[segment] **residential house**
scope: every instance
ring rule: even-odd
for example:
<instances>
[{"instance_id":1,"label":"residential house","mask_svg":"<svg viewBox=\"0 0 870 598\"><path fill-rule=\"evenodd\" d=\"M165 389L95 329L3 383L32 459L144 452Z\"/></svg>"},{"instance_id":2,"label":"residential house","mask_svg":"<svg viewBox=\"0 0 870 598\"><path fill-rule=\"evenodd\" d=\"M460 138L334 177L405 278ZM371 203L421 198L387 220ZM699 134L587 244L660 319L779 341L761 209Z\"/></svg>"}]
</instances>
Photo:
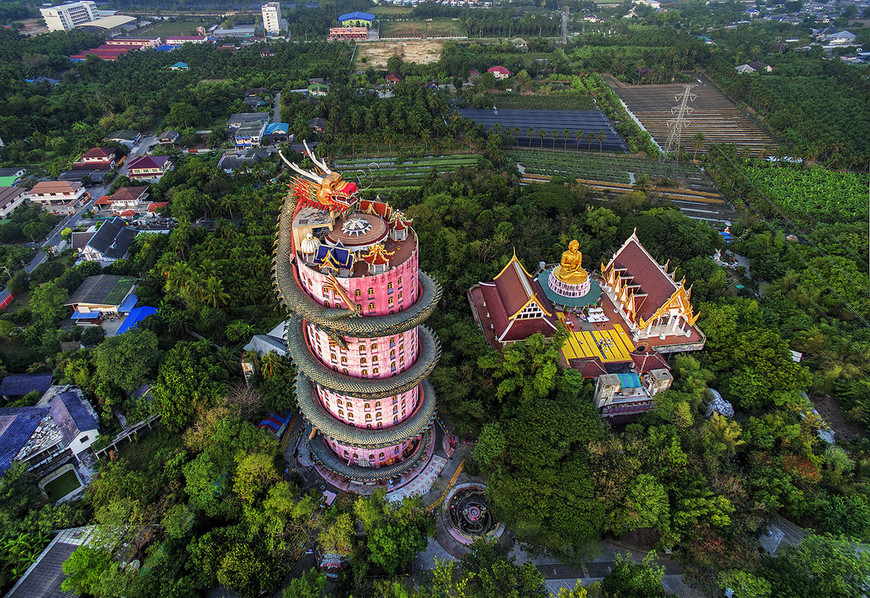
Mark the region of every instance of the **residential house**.
<instances>
[{"instance_id":1,"label":"residential house","mask_svg":"<svg viewBox=\"0 0 870 598\"><path fill-rule=\"evenodd\" d=\"M151 218L157 217L159 212L166 208L168 206L168 202L152 202L147 207L145 216Z\"/></svg>"},{"instance_id":2,"label":"residential house","mask_svg":"<svg viewBox=\"0 0 870 598\"><path fill-rule=\"evenodd\" d=\"M265 48L261 49L260 53L261 57L269 58L274 57L275 53L275 51L271 48L266 47L268 48Z\"/></svg>"},{"instance_id":3,"label":"residential house","mask_svg":"<svg viewBox=\"0 0 870 598\"><path fill-rule=\"evenodd\" d=\"M329 92L330 86L324 83L316 83L311 85L307 88L309 96L316 97L325 97Z\"/></svg>"},{"instance_id":4,"label":"residential house","mask_svg":"<svg viewBox=\"0 0 870 598\"><path fill-rule=\"evenodd\" d=\"M239 113L231 115L227 122L227 128L231 130L240 128L244 126L257 126L268 123L270 119L270 115L265 112L253 112L251 113Z\"/></svg>"},{"instance_id":5,"label":"residential house","mask_svg":"<svg viewBox=\"0 0 870 598\"><path fill-rule=\"evenodd\" d=\"M86 325L98 325L101 319L108 317L116 317L122 313L128 313L134 307L137 300L134 293L136 280L130 277L102 274L86 278L64 304L73 308L72 318L77 324Z\"/></svg>"},{"instance_id":6,"label":"residential house","mask_svg":"<svg viewBox=\"0 0 870 598\"><path fill-rule=\"evenodd\" d=\"M179 131L169 130L160 134L157 140L158 143L164 145L177 145L180 135Z\"/></svg>"},{"instance_id":7,"label":"residential house","mask_svg":"<svg viewBox=\"0 0 870 598\"><path fill-rule=\"evenodd\" d=\"M487 68L487 72L492 73L497 80L501 80L509 78L513 74L508 69L502 66L495 66L488 69Z\"/></svg>"},{"instance_id":8,"label":"residential house","mask_svg":"<svg viewBox=\"0 0 870 598\"><path fill-rule=\"evenodd\" d=\"M136 131L126 130L121 130L110 133L106 138L106 140L121 143L131 149L141 138L141 133Z\"/></svg>"},{"instance_id":9,"label":"residential house","mask_svg":"<svg viewBox=\"0 0 870 598\"><path fill-rule=\"evenodd\" d=\"M41 397L51 386L53 377L53 373L39 373L37 374L12 374L5 376L0 384L0 395L7 401L11 401L19 399L35 390Z\"/></svg>"},{"instance_id":10,"label":"residential house","mask_svg":"<svg viewBox=\"0 0 870 598\"><path fill-rule=\"evenodd\" d=\"M54 214L71 214L75 212L76 207L91 198L80 182L60 181L44 181L36 184L26 195L26 199L40 205L47 211Z\"/></svg>"},{"instance_id":11,"label":"residential house","mask_svg":"<svg viewBox=\"0 0 870 598\"><path fill-rule=\"evenodd\" d=\"M855 45L857 37L855 33L845 30L829 34L825 38L827 45L838 46L846 46Z\"/></svg>"},{"instance_id":12,"label":"residential house","mask_svg":"<svg viewBox=\"0 0 870 598\"><path fill-rule=\"evenodd\" d=\"M39 76L32 79L25 79L26 82L35 84L40 85L44 85L46 84L52 87L61 83L61 81L50 77Z\"/></svg>"},{"instance_id":13,"label":"residential house","mask_svg":"<svg viewBox=\"0 0 870 598\"><path fill-rule=\"evenodd\" d=\"M119 188L116 192L111 195L104 196L97 200L94 205L100 208L106 207L110 207L116 214L128 210L141 212L148 206L149 188L145 186L138 186L136 187L125 187Z\"/></svg>"},{"instance_id":14,"label":"residential house","mask_svg":"<svg viewBox=\"0 0 870 598\"><path fill-rule=\"evenodd\" d=\"M66 470L73 470L80 484L83 476L78 470L88 451L99 436L99 421L92 407L83 397L79 389L54 394L45 404L41 401L36 406L12 408L0 408L0 474L4 473L16 462L24 462L28 469L43 478L42 486Z\"/></svg>"},{"instance_id":15,"label":"residential house","mask_svg":"<svg viewBox=\"0 0 870 598\"><path fill-rule=\"evenodd\" d=\"M181 62L177 62L169 67L169 70L177 71L184 70L182 71L186 71L189 69L189 65L187 63Z\"/></svg>"},{"instance_id":16,"label":"residential house","mask_svg":"<svg viewBox=\"0 0 870 598\"><path fill-rule=\"evenodd\" d=\"M313 131L317 133L323 133L328 123L326 119L320 117L316 117L309 120L309 124Z\"/></svg>"},{"instance_id":17,"label":"residential house","mask_svg":"<svg viewBox=\"0 0 870 598\"><path fill-rule=\"evenodd\" d=\"M6 218L18 207L24 203L26 193L24 189L20 187L11 186L7 187L0 187L0 218Z\"/></svg>"},{"instance_id":18,"label":"residential house","mask_svg":"<svg viewBox=\"0 0 870 598\"><path fill-rule=\"evenodd\" d=\"M109 170L115 166L117 156L115 148L91 148L80 157L73 165L73 169L82 170L102 169Z\"/></svg>"},{"instance_id":19,"label":"residential house","mask_svg":"<svg viewBox=\"0 0 870 598\"><path fill-rule=\"evenodd\" d=\"M165 40L165 45L174 46L179 46L188 43L192 43L196 44L201 43L205 43L209 41L207 36L203 35L204 36L168 36Z\"/></svg>"},{"instance_id":20,"label":"residential house","mask_svg":"<svg viewBox=\"0 0 870 598\"><path fill-rule=\"evenodd\" d=\"M244 148L259 147L266 127L266 123L261 124L255 124L243 126L236 130L233 137L236 148Z\"/></svg>"},{"instance_id":21,"label":"residential house","mask_svg":"<svg viewBox=\"0 0 870 598\"><path fill-rule=\"evenodd\" d=\"M756 72L754 68L753 68L748 64L742 64L735 67L736 72L740 74L748 74Z\"/></svg>"},{"instance_id":22,"label":"residential house","mask_svg":"<svg viewBox=\"0 0 870 598\"><path fill-rule=\"evenodd\" d=\"M773 67L769 65L759 61L753 61L748 63L748 66L752 68L756 72L764 71L765 72L772 72Z\"/></svg>"},{"instance_id":23,"label":"residential house","mask_svg":"<svg viewBox=\"0 0 870 598\"><path fill-rule=\"evenodd\" d=\"M266 106L266 101L261 98L257 97L247 97L242 100L248 107L254 108L258 108Z\"/></svg>"},{"instance_id":24,"label":"residential house","mask_svg":"<svg viewBox=\"0 0 870 598\"><path fill-rule=\"evenodd\" d=\"M145 155L134 159L128 164L128 172L127 176L132 179L139 180L159 181L162 176L171 169L172 165L169 156L149 156Z\"/></svg>"},{"instance_id":25,"label":"residential house","mask_svg":"<svg viewBox=\"0 0 870 598\"><path fill-rule=\"evenodd\" d=\"M138 231L128 227L122 218L116 217L104 222L80 252L80 259L84 261L95 261L105 265L112 263L124 257L135 238Z\"/></svg>"},{"instance_id":26,"label":"residential house","mask_svg":"<svg viewBox=\"0 0 870 598\"><path fill-rule=\"evenodd\" d=\"M287 141L290 139L289 130L289 123L271 123L266 126L263 135L263 143L270 144Z\"/></svg>"},{"instance_id":27,"label":"residential house","mask_svg":"<svg viewBox=\"0 0 870 598\"><path fill-rule=\"evenodd\" d=\"M393 72L389 72L385 77L388 84L394 84L402 81L402 77L398 74Z\"/></svg>"}]
</instances>

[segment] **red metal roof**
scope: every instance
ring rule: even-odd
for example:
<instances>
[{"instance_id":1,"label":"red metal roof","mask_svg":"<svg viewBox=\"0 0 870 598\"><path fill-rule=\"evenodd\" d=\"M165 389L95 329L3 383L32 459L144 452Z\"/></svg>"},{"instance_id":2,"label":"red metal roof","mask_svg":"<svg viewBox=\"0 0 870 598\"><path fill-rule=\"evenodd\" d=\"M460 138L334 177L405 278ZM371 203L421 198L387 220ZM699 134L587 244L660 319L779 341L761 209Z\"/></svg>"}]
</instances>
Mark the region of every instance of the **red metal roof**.
<instances>
[{"instance_id":1,"label":"red metal roof","mask_svg":"<svg viewBox=\"0 0 870 598\"><path fill-rule=\"evenodd\" d=\"M107 205L111 205L112 201L110 196L104 195L99 198L95 203L95 205L102 206Z\"/></svg>"},{"instance_id":2,"label":"red metal roof","mask_svg":"<svg viewBox=\"0 0 870 598\"><path fill-rule=\"evenodd\" d=\"M165 208L168 204L168 202L154 202L149 204L147 211L153 213L160 209Z\"/></svg>"},{"instance_id":3,"label":"red metal roof","mask_svg":"<svg viewBox=\"0 0 870 598\"><path fill-rule=\"evenodd\" d=\"M169 158L166 156L142 156L135 159L127 165L130 170L150 169L157 168L162 169Z\"/></svg>"},{"instance_id":4,"label":"red metal roof","mask_svg":"<svg viewBox=\"0 0 870 598\"><path fill-rule=\"evenodd\" d=\"M93 158L98 159L109 160L114 157L115 153L115 149L111 148L91 148L81 156L80 160L87 158Z\"/></svg>"}]
</instances>

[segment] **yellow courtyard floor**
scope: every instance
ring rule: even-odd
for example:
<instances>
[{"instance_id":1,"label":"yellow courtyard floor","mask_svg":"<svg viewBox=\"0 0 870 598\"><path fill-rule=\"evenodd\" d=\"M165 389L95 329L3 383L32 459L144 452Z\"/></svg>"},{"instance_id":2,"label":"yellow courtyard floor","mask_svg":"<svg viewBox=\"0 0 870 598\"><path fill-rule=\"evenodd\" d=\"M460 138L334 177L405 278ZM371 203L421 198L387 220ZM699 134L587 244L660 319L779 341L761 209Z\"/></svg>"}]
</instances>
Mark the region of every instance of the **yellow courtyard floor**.
<instances>
[{"instance_id":1,"label":"yellow courtyard floor","mask_svg":"<svg viewBox=\"0 0 870 598\"><path fill-rule=\"evenodd\" d=\"M592 331L573 330L569 327L569 339L561 348L566 360L572 359L598 357L603 362L623 362L631 360L630 354L635 348L626 332L620 324L607 323L604 329ZM564 324L565 320L564 314L558 313L559 318Z\"/></svg>"}]
</instances>

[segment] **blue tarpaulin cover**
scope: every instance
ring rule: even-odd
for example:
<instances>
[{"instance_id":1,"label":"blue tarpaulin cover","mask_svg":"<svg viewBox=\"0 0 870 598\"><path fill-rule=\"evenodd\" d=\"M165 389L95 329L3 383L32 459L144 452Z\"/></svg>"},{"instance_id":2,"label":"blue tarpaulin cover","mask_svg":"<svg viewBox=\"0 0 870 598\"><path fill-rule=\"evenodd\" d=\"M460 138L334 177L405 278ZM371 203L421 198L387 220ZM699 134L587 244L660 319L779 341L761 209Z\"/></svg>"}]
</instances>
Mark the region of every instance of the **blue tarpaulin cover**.
<instances>
[{"instance_id":1,"label":"blue tarpaulin cover","mask_svg":"<svg viewBox=\"0 0 870 598\"><path fill-rule=\"evenodd\" d=\"M139 322L147 317L156 313L157 311L155 308L147 306L143 306L132 309L119 328L116 335L122 334L128 330L137 326Z\"/></svg>"},{"instance_id":2,"label":"blue tarpaulin cover","mask_svg":"<svg viewBox=\"0 0 870 598\"><path fill-rule=\"evenodd\" d=\"M132 293L127 296L117 310L122 313L129 313L135 306L138 300L137 294Z\"/></svg>"},{"instance_id":3,"label":"blue tarpaulin cover","mask_svg":"<svg viewBox=\"0 0 870 598\"><path fill-rule=\"evenodd\" d=\"M618 374L620 379L622 388L641 388L641 381L638 375L633 373L628 373L626 374Z\"/></svg>"}]
</instances>

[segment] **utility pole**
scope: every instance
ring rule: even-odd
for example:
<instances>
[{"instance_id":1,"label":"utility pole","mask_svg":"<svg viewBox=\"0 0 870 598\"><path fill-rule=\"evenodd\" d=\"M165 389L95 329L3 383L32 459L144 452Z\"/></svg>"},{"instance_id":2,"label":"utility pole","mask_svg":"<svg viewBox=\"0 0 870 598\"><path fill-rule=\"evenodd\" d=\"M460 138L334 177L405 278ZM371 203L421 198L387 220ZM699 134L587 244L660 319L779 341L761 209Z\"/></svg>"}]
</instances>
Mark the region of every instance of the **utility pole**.
<instances>
[{"instance_id":1,"label":"utility pole","mask_svg":"<svg viewBox=\"0 0 870 598\"><path fill-rule=\"evenodd\" d=\"M563 44L567 45L568 39L568 30L570 7L567 5L563 7L562 22L562 28Z\"/></svg>"}]
</instances>

